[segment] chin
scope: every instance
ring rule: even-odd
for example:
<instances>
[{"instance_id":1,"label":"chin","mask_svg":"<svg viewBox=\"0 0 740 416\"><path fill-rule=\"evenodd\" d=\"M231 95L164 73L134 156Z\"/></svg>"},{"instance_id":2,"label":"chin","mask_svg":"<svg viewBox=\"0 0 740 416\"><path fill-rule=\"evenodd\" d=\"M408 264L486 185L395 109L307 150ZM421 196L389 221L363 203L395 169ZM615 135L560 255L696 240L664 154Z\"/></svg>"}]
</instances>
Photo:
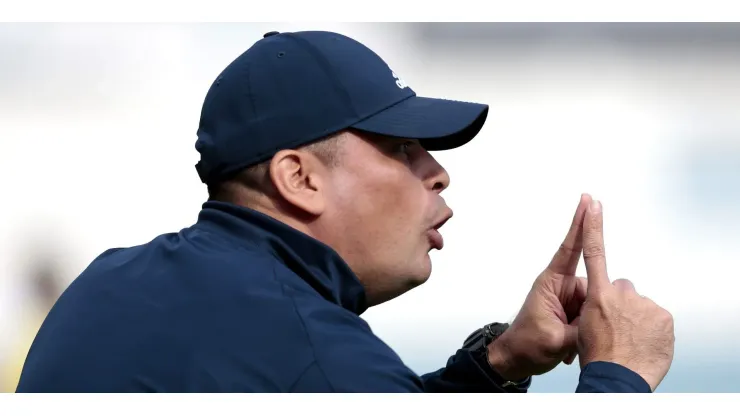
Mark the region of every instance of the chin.
<instances>
[{"instance_id":1,"label":"chin","mask_svg":"<svg viewBox=\"0 0 740 416\"><path fill-rule=\"evenodd\" d=\"M424 283L428 280L428 276L426 277L407 277L398 282L391 289L390 287L383 291L371 294L367 293L367 299L369 303L369 306L376 306L399 297Z\"/></svg>"},{"instance_id":2,"label":"chin","mask_svg":"<svg viewBox=\"0 0 740 416\"><path fill-rule=\"evenodd\" d=\"M425 275L427 276L420 276L409 279L408 282L407 286L409 287L409 290L417 287L422 285L428 281L429 279L429 275Z\"/></svg>"},{"instance_id":3,"label":"chin","mask_svg":"<svg viewBox=\"0 0 740 416\"><path fill-rule=\"evenodd\" d=\"M424 282L430 278L432 270L432 262L429 252L424 257L420 266L420 270L418 275L422 278Z\"/></svg>"},{"instance_id":4,"label":"chin","mask_svg":"<svg viewBox=\"0 0 740 416\"><path fill-rule=\"evenodd\" d=\"M425 258L423 263L415 270L407 274L408 277L406 279L410 288L416 287L428 281L431 275L432 268L431 265L431 261L428 255Z\"/></svg>"},{"instance_id":5,"label":"chin","mask_svg":"<svg viewBox=\"0 0 740 416\"><path fill-rule=\"evenodd\" d=\"M367 292L369 306L375 306L387 302L400 296L425 283L430 278L430 273L425 273L418 271L415 274L407 273L400 277L397 276L394 281L383 289L375 291L372 294Z\"/></svg>"},{"instance_id":6,"label":"chin","mask_svg":"<svg viewBox=\"0 0 740 416\"><path fill-rule=\"evenodd\" d=\"M411 267L400 269L390 270L384 275L392 280L386 280L387 284L383 285L373 285L375 290L367 293L370 306L375 306L396 298L417 287L428 281L431 275L431 260L428 254Z\"/></svg>"}]
</instances>

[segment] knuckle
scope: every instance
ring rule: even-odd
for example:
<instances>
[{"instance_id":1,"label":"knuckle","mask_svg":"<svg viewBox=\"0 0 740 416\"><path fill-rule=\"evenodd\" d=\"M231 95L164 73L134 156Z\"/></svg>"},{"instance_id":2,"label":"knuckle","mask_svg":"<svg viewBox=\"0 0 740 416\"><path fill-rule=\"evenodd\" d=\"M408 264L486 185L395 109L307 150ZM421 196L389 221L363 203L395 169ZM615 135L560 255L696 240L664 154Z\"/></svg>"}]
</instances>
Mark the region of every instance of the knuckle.
<instances>
[{"instance_id":1,"label":"knuckle","mask_svg":"<svg viewBox=\"0 0 740 416\"><path fill-rule=\"evenodd\" d=\"M561 243L559 248L558 250L561 255L567 256L571 256L576 250L576 248L568 245L564 243Z\"/></svg>"},{"instance_id":2,"label":"knuckle","mask_svg":"<svg viewBox=\"0 0 740 416\"><path fill-rule=\"evenodd\" d=\"M652 304L652 309L657 309L653 314L655 321L658 325L663 331L671 333L673 338L674 326L674 318L672 314L667 310L659 306L652 301L650 301Z\"/></svg>"},{"instance_id":3,"label":"knuckle","mask_svg":"<svg viewBox=\"0 0 740 416\"><path fill-rule=\"evenodd\" d=\"M583 249L583 253L584 259L595 258L601 258L605 257L605 250L604 246L597 243L590 243L585 245Z\"/></svg>"},{"instance_id":4,"label":"knuckle","mask_svg":"<svg viewBox=\"0 0 740 416\"><path fill-rule=\"evenodd\" d=\"M668 311L665 309L661 308L661 314L663 321L673 327L674 323L674 318L672 314Z\"/></svg>"},{"instance_id":5,"label":"knuckle","mask_svg":"<svg viewBox=\"0 0 740 416\"><path fill-rule=\"evenodd\" d=\"M564 352L564 344L561 342L558 343L556 338L552 337L553 336L548 336L541 345L542 345L543 349L542 350L546 355L551 357L562 356Z\"/></svg>"},{"instance_id":6,"label":"knuckle","mask_svg":"<svg viewBox=\"0 0 740 416\"><path fill-rule=\"evenodd\" d=\"M630 280L622 278L613 281L612 285L626 291L635 292L634 285Z\"/></svg>"},{"instance_id":7,"label":"knuckle","mask_svg":"<svg viewBox=\"0 0 740 416\"><path fill-rule=\"evenodd\" d=\"M543 330L539 335L539 341L542 346L549 350L553 351L559 349L558 347L562 344L562 337L559 337L555 331L549 330Z\"/></svg>"},{"instance_id":8,"label":"knuckle","mask_svg":"<svg viewBox=\"0 0 740 416\"><path fill-rule=\"evenodd\" d=\"M600 310L606 308L608 304L612 304L614 301L612 298L610 293L605 291L600 291L589 296L585 303L584 307L595 308Z\"/></svg>"},{"instance_id":9,"label":"knuckle","mask_svg":"<svg viewBox=\"0 0 740 416\"><path fill-rule=\"evenodd\" d=\"M661 308L661 311L665 320L672 322L673 322L674 319L672 314L667 309Z\"/></svg>"}]
</instances>

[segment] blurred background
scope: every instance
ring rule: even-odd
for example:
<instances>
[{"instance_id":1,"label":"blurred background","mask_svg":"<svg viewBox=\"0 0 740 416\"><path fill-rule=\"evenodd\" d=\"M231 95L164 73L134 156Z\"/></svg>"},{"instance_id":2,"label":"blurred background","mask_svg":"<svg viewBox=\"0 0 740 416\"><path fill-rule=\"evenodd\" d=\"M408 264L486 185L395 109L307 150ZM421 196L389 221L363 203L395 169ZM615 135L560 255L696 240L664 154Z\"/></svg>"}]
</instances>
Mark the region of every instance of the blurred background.
<instances>
[{"instance_id":1,"label":"blurred background","mask_svg":"<svg viewBox=\"0 0 740 416\"><path fill-rule=\"evenodd\" d=\"M208 88L220 71L267 31L332 30L353 37L376 51L420 95L489 103L491 113L481 135L465 147L436 155L453 177L445 196L456 216L445 228L445 250L433 253L434 271L428 284L362 315L411 368L421 374L441 367L470 332L486 323L513 319L532 282L549 261L566 232L581 193L588 192L604 204L608 267L612 278L630 278L638 290L672 312L676 322L676 354L672 368L658 392L740 392L740 301L740 34L739 24L592 24L588 23L372 24L252 24L67 24L0 24L0 249L0 378L2 391L13 391L26 353L44 316L62 290L103 250L145 243L161 233L177 231L193 223L207 194L193 167L199 158L194 148L200 108ZM576 363L535 378L531 392L573 392L577 384L579 369Z\"/></svg>"}]
</instances>

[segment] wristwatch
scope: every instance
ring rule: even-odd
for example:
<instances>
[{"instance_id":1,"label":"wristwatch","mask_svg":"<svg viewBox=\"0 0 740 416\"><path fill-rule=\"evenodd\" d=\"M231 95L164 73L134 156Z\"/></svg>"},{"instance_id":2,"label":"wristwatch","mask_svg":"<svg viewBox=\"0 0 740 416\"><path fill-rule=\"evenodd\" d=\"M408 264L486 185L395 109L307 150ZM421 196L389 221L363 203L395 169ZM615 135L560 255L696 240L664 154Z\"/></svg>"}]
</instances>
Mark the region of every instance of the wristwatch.
<instances>
[{"instance_id":1,"label":"wristwatch","mask_svg":"<svg viewBox=\"0 0 740 416\"><path fill-rule=\"evenodd\" d=\"M488 346L509 328L510 324L494 322L480 328L467 337L462 348L471 351L481 364L486 366L490 370L489 374L502 389L512 392L525 392L531 384L531 377L528 377L523 380L518 381L506 380L491 366L488 357Z\"/></svg>"}]
</instances>

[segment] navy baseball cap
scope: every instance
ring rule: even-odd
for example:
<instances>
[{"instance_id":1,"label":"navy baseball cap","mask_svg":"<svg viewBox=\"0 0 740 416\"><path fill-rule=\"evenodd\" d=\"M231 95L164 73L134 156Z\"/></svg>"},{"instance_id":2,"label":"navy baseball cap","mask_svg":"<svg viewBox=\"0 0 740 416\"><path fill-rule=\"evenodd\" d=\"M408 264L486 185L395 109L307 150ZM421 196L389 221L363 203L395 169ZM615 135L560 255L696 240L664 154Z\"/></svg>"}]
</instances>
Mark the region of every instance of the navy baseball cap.
<instances>
[{"instance_id":1,"label":"navy baseball cap","mask_svg":"<svg viewBox=\"0 0 740 416\"><path fill-rule=\"evenodd\" d=\"M418 140L428 150L444 150L459 147L474 138L484 125L489 105L439 99L419 97L377 54L359 42L340 34L322 31L305 31L290 33L270 32L227 66L210 87L203 104L196 145L201 160L195 165L202 182L210 184L225 180L245 168L269 159L279 150L300 147L344 130L351 129L386 136Z\"/></svg>"}]
</instances>

